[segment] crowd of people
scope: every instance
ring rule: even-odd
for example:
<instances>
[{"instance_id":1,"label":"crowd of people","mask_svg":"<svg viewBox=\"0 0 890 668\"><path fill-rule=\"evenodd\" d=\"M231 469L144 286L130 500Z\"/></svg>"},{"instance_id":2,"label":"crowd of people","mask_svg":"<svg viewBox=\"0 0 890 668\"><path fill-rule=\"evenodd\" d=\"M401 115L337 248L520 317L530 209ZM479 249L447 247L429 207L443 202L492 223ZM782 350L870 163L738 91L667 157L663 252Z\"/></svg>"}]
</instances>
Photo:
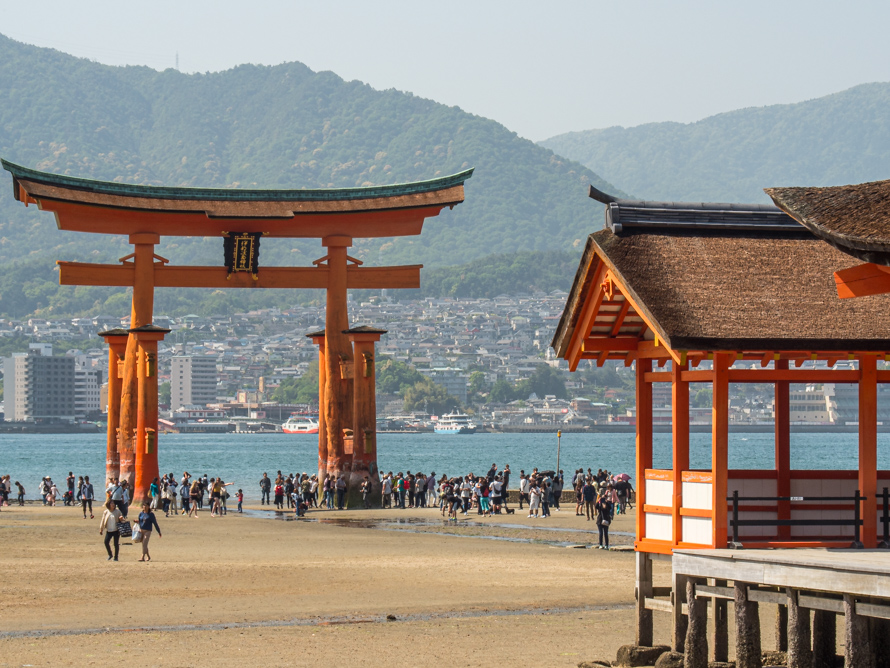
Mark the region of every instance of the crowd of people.
<instances>
[{"instance_id":1,"label":"crowd of people","mask_svg":"<svg viewBox=\"0 0 890 668\"><path fill-rule=\"evenodd\" d=\"M383 474L380 483L380 507L384 509L437 508L448 521L457 521L458 514L467 515L474 512L483 518L516 512L508 505L512 473L509 464L500 469L493 463L485 475L441 476L412 471ZM616 514L626 513L632 502L634 490L626 474L613 475L605 470L576 469L568 482L563 471L540 471L536 467L529 473L519 471L517 497L520 512L527 508L529 519L547 518L554 512L559 512L567 484L574 493L575 515L596 523L599 531L599 548L609 549L609 527ZM153 480L149 491L150 499L140 513L137 524L143 536L150 536L153 528L160 534L154 511L163 511L166 517L184 516L197 518L206 505L212 517L226 516L233 483L205 475L194 477L185 471L179 481L171 472ZM279 469L274 479L264 472L259 482L261 505L275 505L277 510L292 510L300 518L310 509L344 510L349 484L345 476L324 476L322 480L315 474L285 474ZM54 505L60 500L66 506L80 505L84 519L94 518L93 503L98 498L88 475L77 477L69 471L63 493L49 475L37 485L43 505ZM109 558L117 558L118 535L111 527L128 522L128 511L131 500L130 488L126 480L110 479L105 489L101 527L105 535ZM359 488L365 508L372 508L375 487L366 476ZM0 476L0 507L8 505L12 486L10 475ZM17 480L15 486L19 505L24 505L25 489ZM234 493L238 513L243 512L243 489ZM150 560L146 541L143 537L144 560ZM115 551L111 550L110 541L114 541Z\"/></svg>"}]
</instances>

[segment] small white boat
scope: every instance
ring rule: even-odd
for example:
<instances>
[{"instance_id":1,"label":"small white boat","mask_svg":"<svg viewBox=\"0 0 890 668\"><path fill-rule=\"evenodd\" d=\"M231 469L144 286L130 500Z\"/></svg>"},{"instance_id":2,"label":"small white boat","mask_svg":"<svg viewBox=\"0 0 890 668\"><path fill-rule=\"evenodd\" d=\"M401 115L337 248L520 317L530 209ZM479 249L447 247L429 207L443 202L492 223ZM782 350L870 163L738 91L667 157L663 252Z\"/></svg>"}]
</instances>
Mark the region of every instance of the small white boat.
<instances>
[{"instance_id":1,"label":"small white boat","mask_svg":"<svg viewBox=\"0 0 890 668\"><path fill-rule=\"evenodd\" d=\"M476 424L471 420L469 415L458 412L453 412L440 417L436 423L434 429L435 433L440 434L474 434L477 428Z\"/></svg>"},{"instance_id":2,"label":"small white boat","mask_svg":"<svg viewBox=\"0 0 890 668\"><path fill-rule=\"evenodd\" d=\"M292 415L286 422L281 425L283 433L300 434L317 434L319 431L319 425L318 418L314 416L300 415Z\"/></svg>"}]
</instances>

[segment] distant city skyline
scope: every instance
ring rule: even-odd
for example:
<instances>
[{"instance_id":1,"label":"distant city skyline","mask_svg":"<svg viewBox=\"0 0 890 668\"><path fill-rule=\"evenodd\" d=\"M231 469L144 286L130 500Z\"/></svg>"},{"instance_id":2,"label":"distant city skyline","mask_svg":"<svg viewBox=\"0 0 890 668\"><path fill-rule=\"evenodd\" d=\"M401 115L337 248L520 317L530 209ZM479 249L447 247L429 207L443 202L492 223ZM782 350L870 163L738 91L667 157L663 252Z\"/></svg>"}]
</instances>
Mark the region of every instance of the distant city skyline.
<instances>
[{"instance_id":1,"label":"distant city skyline","mask_svg":"<svg viewBox=\"0 0 890 668\"><path fill-rule=\"evenodd\" d=\"M347 80L358 79L377 89L395 88L494 119L524 137L538 141L564 132L663 121L690 122L737 108L796 102L837 92L862 83L890 80L890 42L883 33L890 16L890 5L871 1L850 5L792 0L781 2L712 3L698 0L607 2L566 1L547 5L522 0L477 3L454 0L446 6L400 0L289 3L260 0L247 4L231 0L159 1L147 5L88 0L74 4L32 0L26 11L9 0L0 0L0 33L14 39L112 65L138 64L160 69L176 67L177 57L183 72L220 71L245 63L269 64L300 60L315 71L330 70Z\"/></svg>"}]
</instances>

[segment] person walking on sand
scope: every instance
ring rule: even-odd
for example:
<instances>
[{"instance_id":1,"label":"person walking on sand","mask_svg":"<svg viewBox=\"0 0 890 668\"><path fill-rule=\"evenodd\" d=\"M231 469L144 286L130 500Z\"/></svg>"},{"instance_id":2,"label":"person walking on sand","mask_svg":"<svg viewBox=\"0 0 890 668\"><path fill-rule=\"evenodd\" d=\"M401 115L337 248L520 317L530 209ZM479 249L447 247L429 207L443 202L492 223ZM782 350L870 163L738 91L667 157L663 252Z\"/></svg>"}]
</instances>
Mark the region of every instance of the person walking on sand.
<instances>
[{"instance_id":1,"label":"person walking on sand","mask_svg":"<svg viewBox=\"0 0 890 668\"><path fill-rule=\"evenodd\" d=\"M25 506L25 497L26 491L22 484L18 481L16 481L15 484L17 488L18 492L18 500L19 506Z\"/></svg>"},{"instance_id":2,"label":"person walking on sand","mask_svg":"<svg viewBox=\"0 0 890 668\"><path fill-rule=\"evenodd\" d=\"M90 519L93 519L93 512L92 503L94 499L94 492L93 485L90 483L89 476L85 476L84 481L79 492L83 511L83 518L87 519L87 509L89 507Z\"/></svg>"},{"instance_id":3,"label":"person walking on sand","mask_svg":"<svg viewBox=\"0 0 890 668\"><path fill-rule=\"evenodd\" d=\"M596 521L599 532L599 542L598 549L602 549L609 550L609 529L613 516L613 503L610 498L610 490L604 489L598 496L596 503Z\"/></svg>"},{"instance_id":4,"label":"person walking on sand","mask_svg":"<svg viewBox=\"0 0 890 668\"><path fill-rule=\"evenodd\" d=\"M138 517L138 522L142 535L142 558L138 561L151 561L151 557L149 553L149 543L152 533L152 527L156 528L159 538L163 536L162 535L154 513L152 512L150 503L146 502L142 504L142 511Z\"/></svg>"},{"instance_id":5,"label":"person walking on sand","mask_svg":"<svg viewBox=\"0 0 890 668\"><path fill-rule=\"evenodd\" d=\"M201 495L201 485L200 480L196 478L191 484L189 491L190 499L190 508L187 517L191 517L193 513L196 520L198 517L199 506L198 501Z\"/></svg>"},{"instance_id":6,"label":"person walking on sand","mask_svg":"<svg viewBox=\"0 0 890 668\"><path fill-rule=\"evenodd\" d=\"M105 534L104 544L108 555L108 560L118 561L119 545L119 536L118 523L122 517L121 513L113 501L109 500L105 504L105 508L100 523L99 535ZM113 539L114 545L114 550L113 557L110 543Z\"/></svg>"},{"instance_id":7,"label":"person walking on sand","mask_svg":"<svg viewBox=\"0 0 890 668\"><path fill-rule=\"evenodd\" d=\"M520 474L519 491L519 509L523 510L523 501L525 501L527 505L530 505L529 491L531 486L530 481L522 470Z\"/></svg>"}]
</instances>

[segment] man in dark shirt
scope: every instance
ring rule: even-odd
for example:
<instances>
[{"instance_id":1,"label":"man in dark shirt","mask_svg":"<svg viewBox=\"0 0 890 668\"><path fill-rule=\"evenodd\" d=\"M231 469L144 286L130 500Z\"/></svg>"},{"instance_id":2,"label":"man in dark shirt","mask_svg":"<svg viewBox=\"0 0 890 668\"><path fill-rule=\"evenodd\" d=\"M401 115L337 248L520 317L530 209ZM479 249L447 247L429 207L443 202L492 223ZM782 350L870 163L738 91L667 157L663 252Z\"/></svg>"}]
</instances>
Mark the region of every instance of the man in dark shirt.
<instances>
[{"instance_id":1,"label":"man in dark shirt","mask_svg":"<svg viewBox=\"0 0 890 668\"><path fill-rule=\"evenodd\" d=\"M271 481L268 476L266 472L264 472L261 479L259 483L261 490L261 505L270 505L270 499Z\"/></svg>"},{"instance_id":2,"label":"man in dark shirt","mask_svg":"<svg viewBox=\"0 0 890 668\"><path fill-rule=\"evenodd\" d=\"M487 474L487 477L490 484L493 480L494 482L495 477L497 474L497 466L494 462Z\"/></svg>"}]
</instances>

